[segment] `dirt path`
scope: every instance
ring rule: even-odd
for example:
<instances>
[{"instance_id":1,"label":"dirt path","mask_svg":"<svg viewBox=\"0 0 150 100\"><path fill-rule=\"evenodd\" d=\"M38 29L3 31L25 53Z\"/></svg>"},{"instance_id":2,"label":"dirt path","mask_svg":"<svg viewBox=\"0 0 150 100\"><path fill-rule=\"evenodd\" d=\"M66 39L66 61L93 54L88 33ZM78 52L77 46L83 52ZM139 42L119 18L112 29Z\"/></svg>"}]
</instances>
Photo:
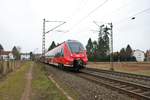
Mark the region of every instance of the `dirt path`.
<instances>
[{"instance_id":1,"label":"dirt path","mask_svg":"<svg viewBox=\"0 0 150 100\"><path fill-rule=\"evenodd\" d=\"M27 74L26 75L26 83L24 91L22 95L21 100L30 100L31 88L32 74L33 64L29 65L31 66Z\"/></svg>"}]
</instances>

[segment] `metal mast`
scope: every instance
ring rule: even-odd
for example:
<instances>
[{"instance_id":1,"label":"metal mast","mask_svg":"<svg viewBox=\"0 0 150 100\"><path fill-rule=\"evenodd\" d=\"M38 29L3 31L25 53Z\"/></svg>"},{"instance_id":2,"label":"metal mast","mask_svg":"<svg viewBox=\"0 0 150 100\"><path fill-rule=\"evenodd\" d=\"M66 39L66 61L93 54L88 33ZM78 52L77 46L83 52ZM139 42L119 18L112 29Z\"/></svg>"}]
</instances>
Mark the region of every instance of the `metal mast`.
<instances>
[{"instance_id":1,"label":"metal mast","mask_svg":"<svg viewBox=\"0 0 150 100\"><path fill-rule=\"evenodd\" d=\"M111 30L110 39L111 44L110 42L111 45L110 46L110 58L111 66L110 70L114 70L113 61L113 28L112 30L113 26L112 23L108 23L110 26L110 32Z\"/></svg>"},{"instance_id":2,"label":"metal mast","mask_svg":"<svg viewBox=\"0 0 150 100\"><path fill-rule=\"evenodd\" d=\"M109 50L110 54L110 66L111 64L110 70L114 70L113 61L113 27L112 23L104 23L107 24L111 27L107 29L111 30L110 31L110 36L109 34L110 38L110 44L109 42L110 48L110 52ZM98 22L94 21L92 22L100 28L100 32L101 32L103 27L104 27L104 24L101 25L101 26L96 23Z\"/></svg>"},{"instance_id":3,"label":"metal mast","mask_svg":"<svg viewBox=\"0 0 150 100\"><path fill-rule=\"evenodd\" d=\"M62 25L66 23L67 22L61 21L49 21L45 19L43 19L43 28L42 41L42 55L45 59L45 34L46 34L54 30ZM55 22L59 23L60 23L60 24L54 27L48 31L46 33L45 28L45 23L47 22L53 22L57 23Z\"/></svg>"},{"instance_id":4,"label":"metal mast","mask_svg":"<svg viewBox=\"0 0 150 100\"><path fill-rule=\"evenodd\" d=\"M44 58L45 54L45 19L43 19L43 29L42 42L42 55Z\"/></svg>"}]
</instances>

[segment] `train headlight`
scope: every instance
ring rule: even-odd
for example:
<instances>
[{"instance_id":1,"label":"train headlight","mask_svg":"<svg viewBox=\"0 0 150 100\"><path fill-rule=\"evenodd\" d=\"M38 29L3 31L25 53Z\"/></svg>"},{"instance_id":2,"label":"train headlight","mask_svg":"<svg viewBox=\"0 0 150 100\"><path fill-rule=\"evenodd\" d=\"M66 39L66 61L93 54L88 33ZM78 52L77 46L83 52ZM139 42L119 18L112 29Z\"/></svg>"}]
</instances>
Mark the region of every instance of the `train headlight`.
<instances>
[{"instance_id":1,"label":"train headlight","mask_svg":"<svg viewBox=\"0 0 150 100\"><path fill-rule=\"evenodd\" d=\"M73 57L72 53L70 56Z\"/></svg>"}]
</instances>

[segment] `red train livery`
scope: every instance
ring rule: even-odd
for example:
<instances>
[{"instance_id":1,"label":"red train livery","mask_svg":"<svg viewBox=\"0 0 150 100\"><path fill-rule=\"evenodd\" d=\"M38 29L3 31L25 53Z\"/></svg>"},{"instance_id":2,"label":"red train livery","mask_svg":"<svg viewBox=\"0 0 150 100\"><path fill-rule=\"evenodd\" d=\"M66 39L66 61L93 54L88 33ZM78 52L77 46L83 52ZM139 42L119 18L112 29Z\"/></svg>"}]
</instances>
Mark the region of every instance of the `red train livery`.
<instances>
[{"instance_id":1,"label":"red train livery","mask_svg":"<svg viewBox=\"0 0 150 100\"><path fill-rule=\"evenodd\" d=\"M75 40L70 40L63 42L63 43L51 50L45 53L45 63L54 64L58 64L59 67L64 68L62 67L67 67L71 68L76 71L78 71L83 68L84 68L87 63L88 59L87 58L86 51L81 43Z\"/></svg>"}]
</instances>

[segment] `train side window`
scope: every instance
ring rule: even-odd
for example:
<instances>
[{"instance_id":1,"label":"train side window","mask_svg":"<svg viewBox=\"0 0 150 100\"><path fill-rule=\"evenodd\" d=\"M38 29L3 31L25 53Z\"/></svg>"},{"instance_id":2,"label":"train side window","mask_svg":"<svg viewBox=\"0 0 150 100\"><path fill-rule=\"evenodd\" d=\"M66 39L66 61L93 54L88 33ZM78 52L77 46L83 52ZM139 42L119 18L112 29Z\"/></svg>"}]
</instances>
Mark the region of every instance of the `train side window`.
<instances>
[{"instance_id":1,"label":"train side window","mask_svg":"<svg viewBox=\"0 0 150 100\"><path fill-rule=\"evenodd\" d=\"M55 54L55 57L60 57L61 55L61 53L59 49L58 49Z\"/></svg>"},{"instance_id":2,"label":"train side window","mask_svg":"<svg viewBox=\"0 0 150 100\"><path fill-rule=\"evenodd\" d=\"M61 55L63 58L64 54L64 51L62 47L61 51Z\"/></svg>"},{"instance_id":3,"label":"train side window","mask_svg":"<svg viewBox=\"0 0 150 100\"><path fill-rule=\"evenodd\" d=\"M57 54L58 56L56 57L60 57L61 53L60 55L60 49L58 49Z\"/></svg>"},{"instance_id":4,"label":"train side window","mask_svg":"<svg viewBox=\"0 0 150 100\"><path fill-rule=\"evenodd\" d=\"M54 52L54 56L57 57L58 57L58 52L57 48Z\"/></svg>"}]
</instances>

